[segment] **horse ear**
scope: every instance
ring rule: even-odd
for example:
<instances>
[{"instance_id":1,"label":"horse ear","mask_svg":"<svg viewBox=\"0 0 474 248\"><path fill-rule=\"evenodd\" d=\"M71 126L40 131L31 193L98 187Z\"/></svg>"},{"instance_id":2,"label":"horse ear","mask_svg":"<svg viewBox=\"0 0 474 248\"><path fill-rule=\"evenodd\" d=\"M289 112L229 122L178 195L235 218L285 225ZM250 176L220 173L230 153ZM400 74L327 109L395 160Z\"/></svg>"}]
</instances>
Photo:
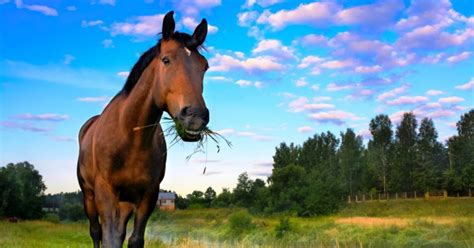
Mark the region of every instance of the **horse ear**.
<instances>
[{"instance_id":1,"label":"horse ear","mask_svg":"<svg viewBox=\"0 0 474 248\"><path fill-rule=\"evenodd\" d=\"M175 22L173 17L174 11L169 11L164 17L162 27L162 36L164 40L171 38L172 34L174 33L175 27Z\"/></svg>"},{"instance_id":2,"label":"horse ear","mask_svg":"<svg viewBox=\"0 0 474 248\"><path fill-rule=\"evenodd\" d=\"M193 39L197 47L203 44L207 35L208 29L208 25L206 19L202 19L201 23L197 26L192 36Z\"/></svg>"}]
</instances>

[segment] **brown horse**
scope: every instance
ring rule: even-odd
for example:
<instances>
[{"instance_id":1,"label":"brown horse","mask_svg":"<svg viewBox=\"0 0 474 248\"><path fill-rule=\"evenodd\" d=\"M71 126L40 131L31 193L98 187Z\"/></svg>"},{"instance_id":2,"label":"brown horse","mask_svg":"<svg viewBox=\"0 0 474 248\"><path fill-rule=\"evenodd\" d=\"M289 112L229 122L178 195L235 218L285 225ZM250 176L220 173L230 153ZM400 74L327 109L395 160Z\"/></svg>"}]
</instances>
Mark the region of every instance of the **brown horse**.
<instances>
[{"instance_id":1,"label":"brown horse","mask_svg":"<svg viewBox=\"0 0 474 248\"><path fill-rule=\"evenodd\" d=\"M209 113L202 96L203 88L203 78L208 66L207 60L197 51L205 40L207 33L207 23L205 19L197 26L192 36L184 33L175 32L175 23L172 10L164 16L162 31L162 37L156 45L143 54L133 68L123 88L106 107L101 115L92 117L82 127L79 134L80 148L77 173L80 186L84 196L84 208L90 223L90 233L95 247L99 247L101 242L103 247L122 247L126 233L126 225L133 212L135 216L133 233L129 239L127 247L143 247L146 223L155 206L159 191L159 186L164 176L166 159L166 143L159 122L165 110L185 130L178 135L185 141L197 141L202 138L201 133L209 121ZM148 127L137 130L133 129L137 127Z\"/></svg>"}]
</instances>

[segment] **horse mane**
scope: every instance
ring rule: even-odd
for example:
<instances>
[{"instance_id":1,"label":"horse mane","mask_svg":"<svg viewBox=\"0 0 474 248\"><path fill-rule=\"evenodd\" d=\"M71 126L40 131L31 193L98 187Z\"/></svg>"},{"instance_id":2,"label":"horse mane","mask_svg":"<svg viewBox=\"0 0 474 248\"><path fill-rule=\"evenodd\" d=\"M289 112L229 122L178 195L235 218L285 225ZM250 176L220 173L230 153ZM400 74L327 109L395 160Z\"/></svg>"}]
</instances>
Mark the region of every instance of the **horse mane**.
<instances>
[{"instance_id":1,"label":"horse mane","mask_svg":"<svg viewBox=\"0 0 474 248\"><path fill-rule=\"evenodd\" d=\"M144 71L157 55L159 55L161 46L162 38L160 38L157 44L149 49L144 53L140 57L133 67L121 91L116 95L127 95L131 92L141 76ZM178 32L176 31L170 39L175 40L179 42L185 47L192 51L196 51L203 46L196 46L193 38L189 34Z\"/></svg>"}]
</instances>

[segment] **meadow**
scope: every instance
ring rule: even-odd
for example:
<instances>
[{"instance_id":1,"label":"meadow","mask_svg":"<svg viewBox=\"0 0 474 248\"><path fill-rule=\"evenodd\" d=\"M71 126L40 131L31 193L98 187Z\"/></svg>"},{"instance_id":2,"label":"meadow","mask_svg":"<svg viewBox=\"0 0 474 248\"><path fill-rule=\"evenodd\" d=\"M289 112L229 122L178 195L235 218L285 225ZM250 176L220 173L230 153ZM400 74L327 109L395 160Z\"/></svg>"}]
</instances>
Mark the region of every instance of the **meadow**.
<instances>
[{"instance_id":1,"label":"meadow","mask_svg":"<svg viewBox=\"0 0 474 248\"><path fill-rule=\"evenodd\" d=\"M269 216L253 215L242 209L233 208L217 209L194 209L169 212L155 212L148 223L146 237L146 247L474 247L474 198L449 198L446 199L377 201L346 205L338 213L326 216L304 218L287 215L273 215ZM56 218L50 216L40 221L21 221L17 223L0 222L0 247L90 247L91 243L88 233L88 226L85 221L65 223L58 222Z\"/></svg>"}]
</instances>

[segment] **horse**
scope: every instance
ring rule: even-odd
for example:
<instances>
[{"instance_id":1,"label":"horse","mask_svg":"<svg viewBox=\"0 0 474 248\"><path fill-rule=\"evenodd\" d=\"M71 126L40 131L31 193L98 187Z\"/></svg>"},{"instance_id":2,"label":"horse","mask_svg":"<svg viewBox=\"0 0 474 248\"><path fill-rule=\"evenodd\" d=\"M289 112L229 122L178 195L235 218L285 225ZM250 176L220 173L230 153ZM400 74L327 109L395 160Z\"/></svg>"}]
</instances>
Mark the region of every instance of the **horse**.
<instances>
[{"instance_id":1,"label":"horse","mask_svg":"<svg viewBox=\"0 0 474 248\"><path fill-rule=\"evenodd\" d=\"M160 184L165 174L166 156L167 149L163 131L159 123L164 112L167 112L174 121L184 127L184 131L178 133L182 141L195 142L200 140L209 121L209 113L202 95L204 74L209 67L206 59L199 51L207 36L208 26L206 19L202 20L191 35L175 31L174 11L170 11L163 18L161 37L156 44L144 53L133 67L121 91L113 98L100 115L95 116L86 121L79 131L79 151L77 173L79 184L84 196L84 209L90 225L89 231L95 247L122 247L126 234L126 225L131 216L135 214L133 232L128 241L128 247L143 247L146 224L150 215L154 209L158 198Z\"/></svg>"}]
</instances>

